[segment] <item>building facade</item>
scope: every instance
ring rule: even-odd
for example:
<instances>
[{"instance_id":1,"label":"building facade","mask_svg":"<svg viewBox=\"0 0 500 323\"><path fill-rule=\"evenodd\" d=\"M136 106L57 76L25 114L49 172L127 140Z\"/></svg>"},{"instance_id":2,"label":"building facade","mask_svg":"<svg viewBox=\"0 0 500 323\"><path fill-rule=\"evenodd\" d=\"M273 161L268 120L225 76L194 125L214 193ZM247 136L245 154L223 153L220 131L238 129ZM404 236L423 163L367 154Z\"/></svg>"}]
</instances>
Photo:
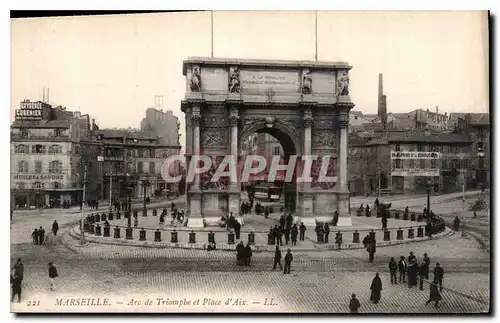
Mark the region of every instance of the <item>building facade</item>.
<instances>
[{"instance_id":1,"label":"building facade","mask_svg":"<svg viewBox=\"0 0 500 323\"><path fill-rule=\"evenodd\" d=\"M160 196L179 192L179 183L167 183L162 176L162 167L166 158L180 153L180 145L164 145L160 143L161 139L151 132L128 129L124 130L118 129L98 129L93 132L93 139L86 143L88 152L94 151L91 157L93 163L101 164L95 168L99 170L99 174L95 181L99 183L101 199L133 197L138 198ZM179 167L177 163L170 171L171 175L180 173Z\"/></svg>"},{"instance_id":2,"label":"building facade","mask_svg":"<svg viewBox=\"0 0 500 323\"><path fill-rule=\"evenodd\" d=\"M165 112L154 108L147 108L146 111L146 117L141 120L140 126L140 130L144 132L150 132L154 135L160 138L159 140L160 144L165 145L171 145L176 146L180 145L179 139L180 135L179 133L180 125L178 118L177 118L170 109Z\"/></svg>"},{"instance_id":3,"label":"building facade","mask_svg":"<svg viewBox=\"0 0 500 323\"><path fill-rule=\"evenodd\" d=\"M51 206L56 207L67 201L73 205L77 204L81 201L83 184L81 168L81 152L80 141L90 135L90 120L88 115L82 115L78 112L72 112L60 107L54 108L45 102L24 100L15 112L15 120L11 126L11 207L16 208L35 208Z\"/></svg>"},{"instance_id":4,"label":"building facade","mask_svg":"<svg viewBox=\"0 0 500 323\"><path fill-rule=\"evenodd\" d=\"M464 186L470 187L474 174L469 168L472 155L472 143L470 137L463 133L437 133L429 131L415 131L403 133L392 132L383 137L364 141L359 139L353 140L350 146L350 173L358 172L358 178L352 178L350 182L350 190L358 195L378 195L380 189L382 193L407 194L424 193L430 185L433 191L440 192L451 192L460 191Z\"/></svg>"}]
</instances>

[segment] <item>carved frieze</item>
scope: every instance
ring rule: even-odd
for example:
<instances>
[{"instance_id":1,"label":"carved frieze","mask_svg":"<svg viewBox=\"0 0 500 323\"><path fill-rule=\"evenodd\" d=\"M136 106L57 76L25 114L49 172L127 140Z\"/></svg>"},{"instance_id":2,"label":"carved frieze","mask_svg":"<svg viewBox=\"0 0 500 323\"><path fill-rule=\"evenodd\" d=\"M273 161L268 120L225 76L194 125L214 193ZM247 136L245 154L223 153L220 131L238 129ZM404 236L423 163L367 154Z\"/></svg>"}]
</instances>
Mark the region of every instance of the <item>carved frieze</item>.
<instances>
[{"instance_id":1,"label":"carved frieze","mask_svg":"<svg viewBox=\"0 0 500 323\"><path fill-rule=\"evenodd\" d=\"M302 94L307 95L312 93L312 80L309 69L308 70L307 68L302 71L302 77L301 90Z\"/></svg>"},{"instance_id":2,"label":"carved frieze","mask_svg":"<svg viewBox=\"0 0 500 323\"><path fill-rule=\"evenodd\" d=\"M324 118L320 119L318 118L314 118L313 123L314 129L323 129L332 130L334 126L333 118Z\"/></svg>"},{"instance_id":3,"label":"carved frieze","mask_svg":"<svg viewBox=\"0 0 500 323\"><path fill-rule=\"evenodd\" d=\"M312 148L331 148L335 147L335 136L333 132L333 130L314 130L312 136Z\"/></svg>"},{"instance_id":4,"label":"carved frieze","mask_svg":"<svg viewBox=\"0 0 500 323\"><path fill-rule=\"evenodd\" d=\"M228 116L214 115L208 115L203 118L203 120L202 124L204 128L223 128L228 126L229 125L229 121L227 117Z\"/></svg>"},{"instance_id":5,"label":"carved frieze","mask_svg":"<svg viewBox=\"0 0 500 323\"><path fill-rule=\"evenodd\" d=\"M342 70L338 72L337 81L337 96L345 96L349 95L349 78L348 73L346 70Z\"/></svg>"},{"instance_id":6,"label":"carved frieze","mask_svg":"<svg viewBox=\"0 0 500 323\"><path fill-rule=\"evenodd\" d=\"M228 145L228 130L226 129L219 129L213 128L211 129L203 129L202 133L201 134L201 146L204 147L224 147Z\"/></svg>"},{"instance_id":7,"label":"carved frieze","mask_svg":"<svg viewBox=\"0 0 500 323\"><path fill-rule=\"evenodd\" d=\"M230 67L229 74L229 92L232 93L240 93L240 72L238 67Z\"/></svg>"}]
</instances>

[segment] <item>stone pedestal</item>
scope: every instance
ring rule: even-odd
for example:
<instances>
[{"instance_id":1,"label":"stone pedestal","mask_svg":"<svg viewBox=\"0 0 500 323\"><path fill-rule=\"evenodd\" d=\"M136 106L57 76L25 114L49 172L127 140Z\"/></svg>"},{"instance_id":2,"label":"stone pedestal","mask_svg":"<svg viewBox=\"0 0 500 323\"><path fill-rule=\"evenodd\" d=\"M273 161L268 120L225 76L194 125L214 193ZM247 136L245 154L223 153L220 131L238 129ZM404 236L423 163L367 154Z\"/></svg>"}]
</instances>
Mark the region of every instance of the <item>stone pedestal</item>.
<instances>
[{"instance_id":1,"label":"stone pedestal","mask_svg":"<svg viewBox=\"0 0 500 323\"><path fill-rule=\"evenodd\" d=\"M204 227L202 215L201 211L202 207L201 198L201 192L190 192L189 200L190 210L188 221L187 225L189 226L187 227Z\"/></svg>"},{"instance_id":2,"label":"stone pedestal","mask_svg":"<svg viewBox=\"0 0 500 323\"><path fill-rule=\"evenodd\" d=\"M229 201L229 206L228 211L229 209L229 214L232 212L235 217L240 214L240 207L241 203L240 196L240 192L230 192L228 196Z\"/></svg>"}]
</instances>

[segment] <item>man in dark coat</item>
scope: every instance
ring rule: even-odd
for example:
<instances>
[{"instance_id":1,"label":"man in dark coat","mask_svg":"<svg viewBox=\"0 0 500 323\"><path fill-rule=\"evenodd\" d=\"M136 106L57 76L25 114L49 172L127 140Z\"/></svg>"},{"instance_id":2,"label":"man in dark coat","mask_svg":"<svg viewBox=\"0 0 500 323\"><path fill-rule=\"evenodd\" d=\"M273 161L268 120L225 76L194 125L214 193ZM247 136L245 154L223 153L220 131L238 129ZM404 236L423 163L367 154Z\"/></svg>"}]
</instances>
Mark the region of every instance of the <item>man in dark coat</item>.
<instances>
[{"instance_id":1,"label":"man in dark coat","mask_svg":"<svg viewBox=\"0 0 500 323\"><path fill-rule=\"evenodd\" d=\"M281 262L281 258L282 258L281 252L279 246L276 246L275 254L274 257L273 270L275 270L277 265L279 265L280 269L280 270L284 270L283 269Z\"/></svg>"},{"instance_id":2,"label":"man in dark coat","mask_svg":"<svg viewBox=\"0 0 500 323\"><path fill-rule=\"evenodd\" d=\"M328 223L325 223L324 228L324 242L327 243L329 242L329 237L330 229Z\"/></svg>"},{"instance_id":3,"label":"man in dark coat","mask_svg":"<svg viewBox=\"0 0 500 323\"><path fill-rule=\"evenodd\" d=\"M290 274L291 267L291 263L293 260L293 256L290 249L288 249L286 255L285 254L285 259L284 274Z\"/></svg>"},{"instance_id":4,"label":"man in dark coat","mask_svg":"<svg viewBox=\"0 0 500 323\"><path fill-rule=\"evenodd\" d=\"M291 228L285 227L283 230L283 234L285 238L285 244L288 245L290 238Z\"/></svg>"},{"instance_id":5,"label":"man in dark coat","mask_svg":"<svg viewBox=\"0 0 500 323\"><path fill-rule=\"evenodd\" d=\"M33 242L34 245L37 245L39 240L39 236L38 229L35 228L31 235Z\"/></svg>"},{"instance_id":6,"label":"man in dark coat","mask_svg":"<svg viewBox=\"0 0 500 323\"><path fill-rule=\"evenodd\" d=\"M48 271L50 282L50 289L51 291L55 291L56 290L55 283L55 278L59 277L58 276L57 268L56 268L52 262L51 261L48 265L49 267Z\"/></svg>"},{"instance_id":7,"label":"man in dark coat","mask_svg":"<svg viewBox=\"0 0 500 323\"><path fill-rule=\"evenodd\" d=\"M24 274L24 267L22 263L21 258L18 258L16 263L13 267L12 270L14 270L14 275L18 275L21 281L23 280Z\"/></svg>"},{"instance_id":8,"label":"man in dark coat","mask_svg":"<svg viewBox=\"0 0 500 323\"><path fill-rule=\"evenodd\" d=\"M315 230L315 231L317 235L317 242L320 243L324 242L324 233L323 226L319 223L317 223Z\"/></svg>"},{"instance_id":9,"label":"man in dark coat","mask_svg":"<svg viewBox=\"0 0 500 323\"><path fill-rule=\"evenodd\" d=\"M369 262L372 263L373 263L374 257L375 252L376 254L376 241L370 238L370 243L368 244L367 251L369 254Z\"/></svg>"},{"instance_id":10,"label":"man in dark coat","mask_svg":"<svg viewBox=\"0 0 500 323\"><path fill-rule=\"evenodd\" d=\"M444 271L442 267L441 268L440 263L437 263L435 268L434 271L434 281L437 281L439 285L440 289L441 292L442 290L442 282L444 275Z\"/></svg>"},{"instance_id":11,"label":"man in dark coat","mask_svg":"<svg viewBox=\"0 0 500 323\"><path fill-rule=\"evenodd\" d=\"M283 245L282 240L282 231L278 227L276 224L273 230L274 232L275 242L276 240L276 245L281 246Z\"/></svg>"},{"instance_id":12,"label":"man in dark coat","mask_svg":"<svg viewBox=\"0 0 500 323\"><path fill-rule=\"evenodd\" d=\"M280 230L283 230L285 228L285 224L286 220L284 216L285 215L281 215L279 221L279 226Z\"/></svg>"},{"instance_id":13,"label":"man in dark coat","mask_svg":"<svg viewBox=\"0 0 500 323\"><path fill-rule=\"evenodd\" d=\"M409 255L408 259L408 263L415 262L417 261L417 259L413 252L410 252Z\"/></svg>"},{"instance_id":14,"label":"man in dark coat","mask_svg":"<svg viewBox=\"0 0 500 323\"><path fill-rule=\"evenodd\" d=\"M355 294L352 294L352 296L351 300L349 304L349 308L351 313L358 313L358 311L360 307L360 303L358 299L357 299Z\"/></svg>"},{"instance_id":15,"label":"man in dark coat","mask_svg":"<svg viewBox=\"0 0 500 323\"><path fill-rule=\"evenodd\" d=\"M22 280L19 275L15 274L12 281L12 293L11 302L14 302L14 299L17 294L18 297L18 303L22 302L21 301L22 284Z\"/></svg>"},{"instance_id":16,"label":"man in dark coat","mask_svg":"<svg viewBox=\"0 0 500 323\"><path fill-rule=\"evenodd\" d=\"M298 229L296 224L294 224L291 230L291 240L293 246L294 244L294 247L297 243Z\"/></svg>"},{"instance_id":17,"label":"man in dark coat","mask_svg":"<svg viewBox=\"0 0 500 323\"><path fill-rule=\"evenodd\" d=\"M237 261L237 265L243 265L244 263L243 253L244 245L242 241L240 241L236 246L236 250L237 254L236 257Z\"/></svg>"},{"instance_id":18,"label":"man in dark coat","mask_svg":"<svg viewBox=\"0 0 500 323\"><path fill-rule=\"evenodd\" d=\"M394 258L393 257L390 259L389 266L390 276L391 284L397 284L397 272L398 268L397 263L396 263Z\"/></svg>"},{"instance_id":19,"label":"man in dark coat","mask_svg":"<svg viewBox=\"0 0 500 323\"><path fill-rule=\"evenodd\" d=\"M286 226L287 228L291 228L293 223L293 217L291 213L290 212L286 218Z\"/></svg>"},{"instance_id":20,"label":"man in dark coat","mask_svg":"<svg viewBox=\"0 0 500 323\"><path fill-rule=\"evenodd\" d=\"M376 304L380 301L381 297L382 286L382 282L379 276L379 273L376 273L376 275L372 281L371 288L370 286L371 292L370 300L374 303Z\"/></svg>"},{"instance_id":21,"label":"man in dark coat","mask_svg":"<svg viewBox=\"0 0 500 323\"><path fill-rule=\"evenodd\" d=\"M454 230L456 233L459 229L460 225L460 218L459 220L458 216L456 216L453 223L455 224L453 224L454 228Z\"/></svg>"},{"instance_id":22,"label":"man in dark coat","mask_svg":"<svg viewBox=\"0 0 500 323\"><path fill-rule=\"evenodd\" d=\"M408 271L408 287L410 288L416 286L417 286L418 276L418 271L419 267L417 262L415 261L411 261L409 262Z\"/></svg>"},{"instance_id":23,"label":"man in dark coat","mask_svg":"<svg viewBox=\"0 0 500 323\"><path fill-rule=\"evenodd\" d=\"M264 212L264 215L266 219L268 218L269 214L269 209L266 205Z\"/></svg>"},{"instance_id":24,"label":"man in dark coat","mask_svg":"<svg viewBox=\"0 0 500 323\"><path fill-rule=\"evenodd\" d=\"M337 226L339 217L339 213L337 209L334 214L333 221L333 226Z\"/></svg>"},{"instance_id":25,"label":"man in dark coat","mask_svg":"<svg viewBox=\"0 0 500 323\"><path fill-rule=\"evenodd\" d=\"M299 238L300 241L304 241L305 239L305 235L306 227L302 221L299 228L300 235Z\"/></svg>"},{"instance_id":26,"label":"man in dark coat","mask_svg":"<svg viewBox=\"0 0 500 323\"><path fill-rule=\"evenodd\" d=\"M382 221L382 230L387 230L387 226L388 220L386 216L384 216L386 215L382 216L381 223Z\"/></svg>"},{"instance_id":27,"label":"man in dark coat","mask_svg":"<svg viewBox=\"0 0 500 323\"><path fill-rule=\"evenodd\" d=\"M404 256L401 256L400 260L398 262L399 280L400 285L402 283L400 282L406 283L406 280L407 264Z\"/></svg>"},{"instance_id":28,"label":"man in dark coat","mask_svg":"<svg viewBox=\"0 0 500 323\"><path fill-rule=\"evenodd\" d=\"M434 280L435 281L431 284L430 285L430 293L428 301L426 303L427 306L429 303L434 301L435 302L435 306L436 308L439 307L439 302L442 298L440 291L441 287L438 281Z\"/></svg>"},{"instance_id":29,"label":"man in dark coat","mask_svg":"<svg viewBox=\"0 0 500 323\"><path fill-rule=\"evenodd\" d=\"M428 281L429 277L430 259L427 254L428 253L424 253L424 255L422 263L420 264L419 271L420 282L419 286L420 290L423 290L423 280L426 279L427 279Z\"/></svg>"},{"instance_id":30,"label":"man in dark coat","mask_svg":"<svg viewBox=\"0 0 500 323\"><path fill-rule=\"evenodd\" d=\"M369 205L367 205L365 211L365 215L366 217L370 217L371 215L371 211Z\"/></svg>"},{"instance_id":31,"label":"man in dark coat","mask_svg":"<svg viewBox=\"0 0 500 323\"><path fill-rule=\"evenodd\" d=\"M56 236L59 229L59 228L58 224L56 220L54 220L52 227L52 231L54 235L55 236Z\"/></svg>"},{"instance_id":32,"label":"man in dark coat","mask_svg":"<svg viewBox=\"0 0 500 323\"><path fill-rule=\"evenodd\" d=\"M240 239L240 234L241 224L239 223L240 222L235 220L234 224L234 228L237 241L238 240Z\"/></svg>"},{"instance_id":33,"label":"man in dark coat","mask_svg":"<svg viewBox=\"0 0 500 323\"><path fill-rule=\"evenodd\" d=\"M248 243L244 249L245 259L245 265L250 266L251 264L252 252L251 248L249 244Z\"/></svg>"},{"instance_id":34,"label":"man in dark coat","mask_svg":"<svg viewBox=\"0 0 500 323\"><path fill-rule=\"evenodd\" d=\"M44 244L45 238L45 231L41 226L38 231L39 244L41 245Z\"/></svg>"}]
</instances>

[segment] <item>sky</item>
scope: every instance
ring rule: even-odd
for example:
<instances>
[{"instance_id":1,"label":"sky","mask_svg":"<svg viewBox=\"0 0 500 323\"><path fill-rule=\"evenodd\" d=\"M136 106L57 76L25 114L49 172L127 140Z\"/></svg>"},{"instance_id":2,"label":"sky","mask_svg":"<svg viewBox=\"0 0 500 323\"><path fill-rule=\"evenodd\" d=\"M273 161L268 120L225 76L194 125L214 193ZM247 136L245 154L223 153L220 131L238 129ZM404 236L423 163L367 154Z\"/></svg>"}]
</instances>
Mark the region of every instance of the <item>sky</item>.
<instances>
[{"instance_id":1,"label":"sky","mask_svg":"<svg viewBox=\"0 0 500 323\"><path fill-rule=\"evenodd\" d=\"M156 94L163 96L163 110L171 109L181 122L181 144L184 145L185 132L184 115L180 110L180 104L185 94L185 77L182 73L182 61L191 56L211 56L211 12L149 14L25 19L11 19L11 115L23 99L41 100L44 87L50 88L50 103L88 114L95 119L100 128L138 128L146 108L154 106ZM437 105L440 112L489 112L489 106L487 13L478 11L364 12L319 11L317 25L318 61L346 61L354 68L350 71L350 94L356 109L368 113L377 113L378 74L383 73L388 112L405 112L420 108L434 110ZM303 60L315 60L315 13L311 11L218 11L213 13L213 57Z\"/></svg>"}]
</instances>

